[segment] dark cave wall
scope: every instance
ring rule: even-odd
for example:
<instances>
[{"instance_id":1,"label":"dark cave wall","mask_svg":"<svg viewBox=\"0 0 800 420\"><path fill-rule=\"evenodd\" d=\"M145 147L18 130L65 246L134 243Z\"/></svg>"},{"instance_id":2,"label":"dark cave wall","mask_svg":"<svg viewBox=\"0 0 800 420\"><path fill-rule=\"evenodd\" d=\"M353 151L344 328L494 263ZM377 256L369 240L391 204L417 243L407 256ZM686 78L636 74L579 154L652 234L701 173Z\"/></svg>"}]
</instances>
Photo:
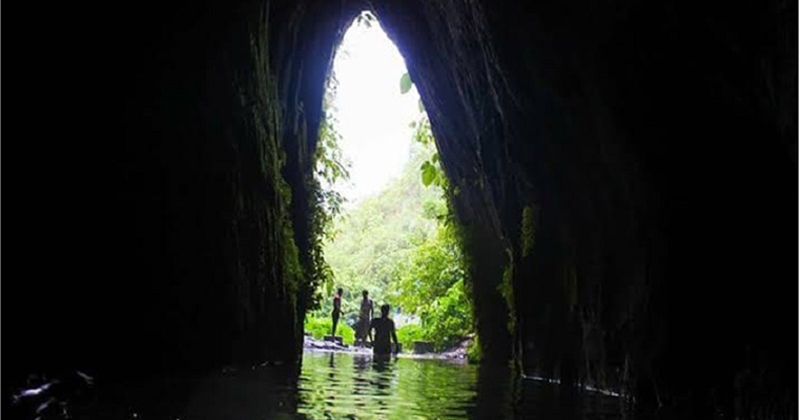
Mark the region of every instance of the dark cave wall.
<instances>
[{"instance_id":1,"label":"dark cave wall","mask_svg":"<svg viewBox=\"0 0 800 420\"><path fill-rule=\"evenodd\" d=\"M429 111L448 174L461 190L457 196L459 215L478 240L470 241L483 249L473 249L475 282L488 287L480 297L493 296L492 306L507 306L498 290L504 270L510 270L514 291L510 308L516 322L514 343L506 341L497 354L487 351L492 359L504 364L513 353L531 371L559 377L562 355L581 352L580 323L599 322L602 282L611 296L621 284L633 289L644 282L643 233L640 228L646 204L634 159L624 157L613 120L591 83L591 69L571 68L567 54L580 55L579 45L563 44L564 55L554 42L564 42L536 26L530 12L471 2L438 2L395 10L388 6L385 15L402 51L410 58L409 66ZM639 302L629 300L624 308L611 308L617 318L631 317ZM504 316L488 325L482 336L503 333ZM491 32L491 18L496 18L502 29ZM614 269L616 262L621 273L600 273ZM586 65L595 65L590 57Z\"/></svg>"},{"instance_id":2,"label":"dark cave wall","mask_svg":"<svg viewBox=\"0 0 800 420\"><path fill-rule=\"evenodd\" d=\"M322 99L336 48L340 43L349 24L362 9L356 4L342 4L334 2L286 2L271 5L269 16L271 44L275 53L271 56L270 66L281 86L279 102L285 110L282 122L284 128L282 144L287 154L282 174L292 187L291 202L295 240L300 252L300 259L308 278L313 278L302 283L298 296L298 313L304 316L307 309L315 305L314 293L320 284L314 276L314 238L315 232L314 204L317 200L313 171L313 161L320 124L323 118Z\"/></svg>"},{"instance_id":3,"label":"dark cave wall","mask_svg":"<svg viewBox=\"0 0 800 420\"><path fill-rule=\"evenodd\" d=\"M652 3L496 2L444 1L430 2L375 2L376 12L406 58L410 73L428 110L447 173L460 190L456 198L459 217L476 240L472 245L474 283L485 287L476 296L478 308L478 333L502 345L484 349L490 363L514 358L526 372L628 389L643 406L672 405L685 415L710 415L716 406L729 415L772 406L773 414L795 406L796 370L796 192L796 5L785 2L685 6L666 1ZM509 310L516 324L510 341L504 330L501 273L511 268L514 290ZM758 286L749 279L770 279L771 288Z\"/></svg>"},{"instance_id":4,"label":"dark cave wall","mask_svg":"<svg viewBox=\"0 0 800 420\"><path fill-rule=\"evenodd\" d=\"M223 5L210 2L187 4L142 3L113 24L97 21L69 30L63 41L73 47L55 54L63 62L79 61L80 66L65 66L60 76L70 83L49 95L52 105L62 109L44 133L74 140L54 143L40 162L45 170L33 173L25 185L43 184L58 173L65 186L47 197L20 190L10 200L21 204L6 217L30 228L10 234L21 246L6 253L12 272L39 265L34 282L21 277L6 285L6 300L14 310L14 320L4 320L5 339L14 344L4 356L11 387L30 372L80 369L105 377L134 377L167 370L204 369L228 363L295 362L299 360L304 310L311 302L307 199L313 193L306 182L320 115L324 79L346 15L346 9L331 4L300 2L244 2ZM42 247L33 238L45 235L54 241L49 264L37 264L29 250ZM75 104L76 97L94 101L91 111ZM37 152L24 143L20 156Z\"/></svg>"}]
</instances>

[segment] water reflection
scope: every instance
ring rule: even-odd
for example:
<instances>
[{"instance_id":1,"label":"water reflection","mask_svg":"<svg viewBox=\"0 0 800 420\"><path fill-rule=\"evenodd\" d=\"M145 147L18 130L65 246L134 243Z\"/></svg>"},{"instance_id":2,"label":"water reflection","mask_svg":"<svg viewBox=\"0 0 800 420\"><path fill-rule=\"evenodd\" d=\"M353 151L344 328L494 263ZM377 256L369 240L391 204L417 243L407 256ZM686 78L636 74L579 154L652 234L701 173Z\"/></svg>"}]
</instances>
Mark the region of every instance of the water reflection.
<instances>
[{"instance_id":1,"label":"water reflection","mask_svg":"<svg viewBox=\"0 0 800 420\"><path fill-rule=\"evenodd\" d=\"M374 358L370 355L306 353L298 387L298 399L297 414L300 419L495 419L607 419L622 418L618 399L599 394L564 392L555 384L525 380L505 369L478 368L474 366L450 363L445 361L396 358Z\"/></svg>"},{"instance_id":2,"label":"water reflection","mask_svg":"<svg viewBox=\"0 0 800 420\"><path fill-rule=\"evenodd\" d=\"M104 398L106 405L97 416L80 416L84 418L191 419L272 419L315 420L339 419L358 420L383 419L462 419L491 420L623 419L620 399L596 393L563 393L556 384L520 378L507 370L485 368L442 361L404 358L373 358L371 354L306 353L299 379L288 370L276 367L244 368L228 370L208 376L190 378L165 378L155 383L142 383L138 389L125 388L116 395L106 394Z\"/></svg>"}]
</instances>

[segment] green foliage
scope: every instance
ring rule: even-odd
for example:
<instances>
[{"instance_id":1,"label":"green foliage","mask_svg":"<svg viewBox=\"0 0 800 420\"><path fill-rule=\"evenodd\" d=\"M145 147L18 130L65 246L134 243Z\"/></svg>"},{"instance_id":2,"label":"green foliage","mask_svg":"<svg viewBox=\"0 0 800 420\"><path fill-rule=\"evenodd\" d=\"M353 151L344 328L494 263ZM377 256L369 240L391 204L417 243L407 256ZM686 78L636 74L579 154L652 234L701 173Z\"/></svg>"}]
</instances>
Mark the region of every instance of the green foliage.
<instances>
[{"instance_id":1,"label":"green foliage","mask_svg":"<svg viewBox=\"0 0 800 420\"><path fill-rule=\"evenodd\" d=\"M418 169L423 160L434 153L432 143L425 144L417 143L402 175L377 196L366 199L350 212L337 219L337 236L326 243L325 254L337 277L336 287L343 287L345 291L342 306L348 323L354 323L357 317L361 289L368 290L377 307L386 302L408 314L420 316L421 326L405 326L415 332L414 338L433 341L439 350L453 343L473 329L472 312L466 289L466 264L463 256L459 232L442 188L425 188L420 181ZM332 299L326 299L317 313L321 315L329 313L332 308ZM409 337L400 341L409 349Z\"/></svg>"},{"instance_id":2,"label":"green foliage","mask_svg":"<svg viewBox=\"0 0 800 420\"><path fill-rule=\"evenodd\" d=\"M411 80L408 71L401 76L400 83L400 90L402 94L404 94L411 90L412 85L412 81Z\"/></svg>"},{"instance_id":3,"label":"green foliage","mask_svg":"<svg viewBox=\"0 0 800 420\"><path fill-rule=\"evenodd\" d=\"M521 239L522 257L527 257L532 252L535 242L534 210L533 205L529 205L524 207L522 214Z\"/></svg>"},{"instance_id":4,"label":"green foliage","mask_svg":"<svg viewBox=\"0 0 800 420\"><path fill-rule=\"evenodd\" d=\"M427 309L426 315L423 319L423 325L426 339L435 343L438 350L443 350L455 344L463 337L472 330L471 306L464 291L464 283L460 281L452 285L445 294L433 300Z\"/></svg>"},{"instance_id":5,"label":"green foliage","mask_svg":"<svg viewBox=\"0 0 800 420\"><path fill-rule=\"evenodd\" d=\"M425 186L430 186L433 182L436 176L436 169L429 161L425 161L421 166L422 176L422 181Z\"/></svg>"},{"instance_id":6,"label":"green foliage","mask_svg":"<svg viewBox=\"0 0 800 420\"><path fill-rule=\"evenodd\" d=\"M405 351L413 349L413 341L421 341L426 339L425 332L421 326L416 324L409 324L398 328L396 332L398 340L401 344L403 349L407 349L403 351Z\"/></svg>"},{"instance_id":7,"label":"green foliage","mask_svg":"<svg viewBox=\"0 0 800 420\"><path fill-rule=\"evenodd\" d=\"M429 157L420 166L421 176L423 185L428 186L436 186L444 193L449 189L447 178L441 165L441 160L439 155L435 148L435 141L431 129L430 122L427 116L423 114L418 122L414 124L415 131L414 138L416 142L422 145L425 149L429 151Z\"/></svg>"},{"instance_id":8,"label":"green foliage","mask_svg":"<svg viewBox=\"0 0 800 420\"><path fill-rule=\"evenodd\" d=\"M436 221L425 217L421 210L425 208L435 207L440 199L436 192L423 187L419 180L417 167L427 153L419 147L415 147L407 164L398 178L390 182L385 189L376 195L367 198L335 220L336 236L326 240L324 249L327 260L336 275L336 287L344 287L343 308L347 317L356 318L362 290L368 290L377 307L383 303L397 304L388 295L389 286L397 277L398 262L407 260L417 245L436 232ZM323 302L319 314L330 313L333 301L329 298Z\"/></svg>"},{"instance_id":9,"label":"green foliage","mask_svg":"<svg viewBox=\"0 0 800 420\"><path fill-rule=\"evenodd\" d=\"M415 140L427 153L428 158L420 166L422 184L438 191L439 199L423 208L424 216L437 222L437 232L418 245L408 260L399 262L398 279L392 290L394 299L406 310L421 317L425 339L434 342L438 350L451 345L473 329L472 306L467 294L467 266L463 251L463 241L450 204L450 199L454 193L450 187L435 148L435 142L427 116L423 114L415 125Z\"/></svg>"},{"instance_id":10,"label":"green foliage","mask_svg":"<svg viewBox=\"0 0 800 420\"><path fill-rule=\"evenodd\" d=\"M349 179L349 172L350 162L345 159L339 146L341 135L334 129L337 122L336 115L337 111L333 104L338 88L338 81L335 74L331 74L323 101L323 118L320 123L320 127L316 149L314 155L314 179L320 184L318 189L320 193L319 201L326 216L323 224L326 228L330 227L333 217L341 212L341 207L345 200L333 187L337 182ZM325 233L329 235L330 231L326 229Z\"/></svg>"},{"instance_id":11,"label":"green foliage","mask_svg":"<svg viewBox=\"0 0 800 420\"><path fill-rule=\"evenodd\" d=\"M393 294L395 299L405 311L424 317L429 315L438 298L445 296L454 284L464 279L466 273L460 261L460 251L450 230L440 226L434 236L428 238L418 245L408 260L399 262L398 281L393 284Z\"/></svg>"},{"instance_id":12,"label":"green foliage","mask_svg":"<svg viewBox=\"0 0 800 420\"><path fill-rule=\"evenodd\" d=\"M420 105L420 120L413 125L415 129L412 154L400 177L394 180L379 194L365 199L354 208L342 214L341 197L322 194L316 199L315 228L318 241L315 245L319 259L315 259L318 277L315 284L326 284L326 296L331 296L333 288L344 288L342 323L356 325L362 290L368 290L377 310L382 303L389 303L405 313L418 316L422 324L402 326L398 332L400 340L408 349L414 340L422 339L434 342L438 350L452 344L473 330L472 307L461 235L448 198L456 194L447 181L436 147L429 120ZM330 123L333 119L328 117L321 127L319 147L317 151L317 178L329 185L347 175L347 168L336 146L338 138ZM316 317L326 320L329 332L332 299L327 298L317 305ZM401 92L408 92L413 83L407 73L401 80Z\"/></svg>"},{"instance_id":13,"label":"green foliage","mask_svg":"<svg viewBox=\"0 0 800 420\"><path fill-rule=\"evenodd\" d=\"M508 257L508 265L505 267L501 283L497 287L497 289L504 298L507 305L509 316L509 320L507 326L508 331L513 334L516 328L516 319L514 305L514 292L513 283L514 263L513 254L510 249L506 249Z\"/></svg>"},{"instance_id":14,"label":"green foliage","mask_svg":"<svg viewBox=\"0 0 800 420\"><path fill-rule=\"evenodd\" d=\"M314 155L314 174L307 181L310 196L309 201L312 216L310 252L311 270L307 293L310 297L305 309L318 308L321 300L319 286L325 284L326 294L330 295L333 287L334 273L325 257L324 242L334 236L333 225L334 218L340 213L345 200L333 187L338 181L349 179L349 163L343 157L339 144L341 137L334 128L336 122L335 109L332 104L337 91L338 82L334 73L330 75L323 103L323 118L320 124L317 145Z\"/></svg>"},{"instance_id":15,"label":"green foliage","mask_svg":"<svg viewBox=\"0 0 800 420\"><path fill-rule=\"evenodd\" d=\"M304 325L304 331L307 333L311 333L314 338L321 339L326 335L330 335L332 327L332 319L330 316L326 317L317 317L308 315L306 318ZM348 326L340 317L336 333L341 336L344 344L353 345L355 338L355 333L352 327Z\"/></svg>"},{"instance_id":16,"label":"green foliage","mask_svg":"<svg viewBox=\"0 0 800 420\"><path fill-rule=\"evenodd\" d=\"M341 137L333 128L331 120L334 117L328 117L321 122L319 137L315 157L315 174L319 180L323 180L329 187L341 180L349 179L349 164L344 158L338 145ZM344 200L342 196L337 192L333 190L328 190L325 199L325 203L329 210L338 212Z\"/></svg>"},{"instance_id":17,"label":"green foliage","mask_svg":"<svg viewBox=\"0 0 800 420\"><path fill-rule=\"evenodd\" d=\"M425 112L423 104L420 98L418 104L420 115L419 120L410 124L415 129L414 136L414 140L427 148L430 152L430 158L424 161L420 166L421 175L423 184L427 187L433 185L439 187L444 191L448 190L447 179L441 164L440 158L434 147L435 141L432 131L429 118ZM404 94L408 92L413 84L408 73L404 73L400 80L401 92Z\"/></svg>"},{"instance_id":18,"label":"green foliage","mask_svg":"<svg viewBox=\"0 0 800 420\"><path fill-rule=\"evenodd\" d=\"M467 349L467 358L469 363L478 363L482 357L480 344L479 339L477 335L475 335L472 341L469 345Z\"/></svg>"}]
</instances>

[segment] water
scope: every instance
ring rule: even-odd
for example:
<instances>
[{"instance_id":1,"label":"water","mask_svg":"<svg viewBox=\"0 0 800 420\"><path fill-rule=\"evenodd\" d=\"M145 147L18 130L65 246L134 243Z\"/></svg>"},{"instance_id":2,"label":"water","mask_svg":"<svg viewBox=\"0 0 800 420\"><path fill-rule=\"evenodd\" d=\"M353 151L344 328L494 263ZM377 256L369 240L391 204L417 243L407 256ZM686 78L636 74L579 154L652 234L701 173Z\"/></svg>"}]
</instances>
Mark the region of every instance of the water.
<instances>
[{"instance_id":1,"label":"water","mask_svg":"<svg viewBox=\"0 0 800 420\"><path fill-rule=\"evenodd\" d=\"M156 385L149 383L136 387L126 387L125 392L104 396L106 410L94 411L98 418L153 419L242 419L315 420L338 419L358 420L383 419L437 420L454 419L546 420L565 419L621 419L622 400L595 392L564 395L555 384L523 378L508 372L441 360L417 359L400 357L387 360L375 360L367 354L305 352L301 376L298 380L274 367L230 369L203 377L162 380Z\"/></svg>"},{"instance_id":2,"label":"water","mask_svg":"<svg viewBox=\"0 0 800 420\"><path fill-rule=\"evenodd\" d=\"M473 366L433 360L398 358L375 360L369 355L325 354L308 354L304 357L304 366L299 383L299 417L306 419L434 419L454 419L463 418L470 407L475 395L474 385L477 378L477 369Z\"/></svg>"},{"instance_id":3,"label":"water","mask_svg":"<svg viewBox=\"0 0 800 420\"><path fill-rule=\"evenodd\" d=\"M520 378L506 370L480 369L476 366L442 360L401 358L386 360L375 360L367 355L305 353L302 373L298 384L299 398L296 417L288 418L307 419L427 419L431 420L462 419L612 419L621 418L621 400L594 392L564 397L556 384Z\"/></svg>"}]
</instances>

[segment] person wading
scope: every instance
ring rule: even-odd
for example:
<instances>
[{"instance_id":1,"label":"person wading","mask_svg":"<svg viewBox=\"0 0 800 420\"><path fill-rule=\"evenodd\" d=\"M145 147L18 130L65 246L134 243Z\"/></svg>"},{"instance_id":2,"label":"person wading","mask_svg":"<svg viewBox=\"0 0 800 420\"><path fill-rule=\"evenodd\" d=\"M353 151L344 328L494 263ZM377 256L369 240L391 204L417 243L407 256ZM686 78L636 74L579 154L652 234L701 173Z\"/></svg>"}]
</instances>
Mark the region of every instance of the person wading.
<instances>
[{"instance_id":1,"label":"person wading","mask_svg":"<svg viewBox=\"0 0 800 420\"><path fill-rule=\"evenodd\" d=\"M381 318L374 318L370 324L369 333L370 340L373 344L373 355L388 355L392 353L392 348L390 339L395 342L394 353L398 353L399 347L394 321L388 317L391 305L385 304L380 307L381 313ZM375 330L375 337L372 336L372 330Z\"/></svg>"},{"instance_id":2,"label":"person wading","mask_svg":"<svg viewBox=\"0 0 800 420\"><path fill-rule=\"evenodd\" d=\"M362 293L363 298L362 298L359 315L359 319L356 334L356 345L364 346L367 338L370 327L370 323L374 315L373 305L373 301L368 298L368 291L364 290Z\"/></svg>"}]
</instances>

